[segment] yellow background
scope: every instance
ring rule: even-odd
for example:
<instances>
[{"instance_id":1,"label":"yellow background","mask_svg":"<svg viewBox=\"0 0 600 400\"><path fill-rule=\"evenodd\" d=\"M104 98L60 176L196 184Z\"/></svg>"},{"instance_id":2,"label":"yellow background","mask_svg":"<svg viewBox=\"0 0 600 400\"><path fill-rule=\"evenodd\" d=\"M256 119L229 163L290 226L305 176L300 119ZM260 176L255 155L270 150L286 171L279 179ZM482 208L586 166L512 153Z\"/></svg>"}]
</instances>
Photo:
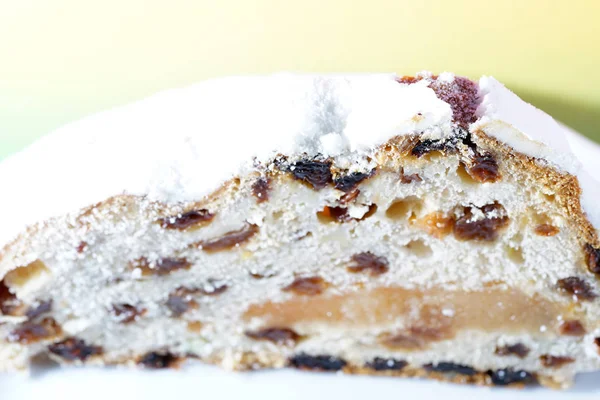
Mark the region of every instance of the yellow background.
<instances>
[{"instance_id":1,"label":"yellow background","mask_svg":"<svg viewBox=\"0 0 600 400\"><path fill-rule=\"evenodd\" d=\"M475 78L483 74L493 75L531 102L588 135L600 140L600 1L506 0L398 0L394 1L310 0L188 0L0 0L0 157L21 148L35 138L62 124L88 114L141 98L159 90L184 85L213 76L262 73L282 70L295 71L395 71L406 75L426 68L436 72L447 70Z\"/></svg>"}]
</instances>

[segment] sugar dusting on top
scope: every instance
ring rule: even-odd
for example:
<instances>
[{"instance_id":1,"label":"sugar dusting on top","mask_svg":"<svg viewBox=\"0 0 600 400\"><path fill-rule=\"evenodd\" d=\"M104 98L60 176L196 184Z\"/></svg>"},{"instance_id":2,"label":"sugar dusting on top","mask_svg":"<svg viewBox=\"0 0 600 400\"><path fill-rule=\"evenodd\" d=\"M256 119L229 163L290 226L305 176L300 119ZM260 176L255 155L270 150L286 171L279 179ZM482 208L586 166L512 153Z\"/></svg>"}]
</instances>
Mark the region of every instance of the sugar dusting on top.
<instances>
[{"instance_id":1,"label":"sugar dusting on top","mask_svg":"<svg viewBox=\"0 0 600 400\"><path fill-rule=\"evenodd\" d=\"M280 74L268 77L238 77L210 80L185 89L167 91L137 103L93 116L62 128L0 164L0 180L5 188L11 188L11 195L0 198L1 227L0 232L0 247L14 238L28 225L77 210L119 194L145 195L149 198L169 203L199 200L233 176L253 168L254 161L267 162L277 154L337 157L349 165L392 137L417 132L433 140L453 134L454 119L459 123L472 122L478 96L484 99L478 110L479 126L500 119L522 132L518 135L512 130L491 130L489 134L529 155L545 158L557 167L576 174L580 167L570 153L562 132L550 117L525 103L492 78L481 78L479 94L473 93L477 85L446 72L434 79L431 74L424 73L407 83L392 74L325 76ZM600 217L591 222L600 227Z\"/></svg>"}]
</instances>

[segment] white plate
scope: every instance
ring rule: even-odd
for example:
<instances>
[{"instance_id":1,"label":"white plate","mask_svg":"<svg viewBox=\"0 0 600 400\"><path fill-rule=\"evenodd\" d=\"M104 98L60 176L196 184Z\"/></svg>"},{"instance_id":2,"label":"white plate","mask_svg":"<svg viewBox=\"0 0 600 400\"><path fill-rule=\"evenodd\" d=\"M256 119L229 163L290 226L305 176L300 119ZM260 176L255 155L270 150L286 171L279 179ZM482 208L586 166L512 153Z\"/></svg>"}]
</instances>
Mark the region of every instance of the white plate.
<instances>
[{"instance_id":1,"label":"white plate","mask_svg":"<svg viewBox=\"0 0 600 400\"><path fill-rule=\"evenodd\" d=\"M145 371L120 368L35 368L30 376L9 374L0 375L0 400L30 399L91 400L133 399L162 400L207 399L211 400L230 399L258 400L357 399L365 400L394 399L442 399L446 400L482 397L489 399L598 399L600 395L600 373L582 374L572 389L561 392L540 388L525 389L520 391L500 388L482 388L441 383L426 380L359 376L346 376L341 374L307 373L290 370L243 373L232 373L211 366L199 365L189 365L179 371ZM579 134L567 129L572 150L578 155L589 172L600 171L600 147Z\"/></svg>"}]
</instances>

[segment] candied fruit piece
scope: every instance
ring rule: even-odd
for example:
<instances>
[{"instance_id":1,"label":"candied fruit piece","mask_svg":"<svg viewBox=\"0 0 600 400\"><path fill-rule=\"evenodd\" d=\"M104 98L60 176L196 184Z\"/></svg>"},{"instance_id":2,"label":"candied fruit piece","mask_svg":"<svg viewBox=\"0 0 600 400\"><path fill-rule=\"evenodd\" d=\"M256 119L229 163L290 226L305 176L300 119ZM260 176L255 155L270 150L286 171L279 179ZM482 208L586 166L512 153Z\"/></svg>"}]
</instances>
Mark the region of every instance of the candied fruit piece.
<instances>
[{"instance_id":1,"label":"candied fruit piece","mask_svg":"<svg viewBox=\"0 0 600 400\"><path fill-rule=\"evenodd\" d=\"M493 241L498 237L498 231L506 227L509 223L509 219L503 206L496 202L496 203L486 205L480 208L474 207L465 207L463 216L456 220L454 227L454 233L458 240ZM475 208L483 213L483 218L476 220L474 214Z\"/></svg>"},{"instance_id":2,"label":"candied fruit piece","mask_svg":"<svg viewBox=\"0 0 600 400\"><path fill-rule=\"evenodd\" d=\"M595 274L600 275L600 249L596 248L589 244L585 244L586 263L590 272Z\"/></svg>"},{"instance_id":3,"label":"candied fruit piece","mask_svg":"<svg viewBox=\"0 0 600 400\"><path fill-rule=\"evenodd\" d=\"M290 166L289 170L296 179L303 181L311 185L314 189L318 190L323 188L332 182L331 163L330 161L303 160L305 161L298 161L291 166Z\"/></svg>"},{"instance_id":4,"label":"candied fruit piece","mask_svg":"<svg viewBox=\"0 0 600 400\"><path fill-rule=\"evenodd\" d=\"M263 203L269 199L269 195L271 180L266 177L261 177L255 181L252 186L252 194L257 198L257 203Z\"/></svg>"},{"instance_id":5,"label":"candied fruit piece","mask_svg":"<svg viewBox=\"0 0 600 400\"><path fill-rule=\"evenodd\" d=\"M346 193L340 198L339 202L344 205L349 203L353 201L357 198L360 193L360 189L355 189L351 191Z\"/></svg>"},{"instance_id":6,"label":"candied fruit piece","mask_svg":"<svg viewBox=\"0 0 600 400\"><path fill-rule=\"evenodd\" d=\"M147 309L142 307L136 306L129 304L124 303L113 305L112 312L117 318L120 323L127 324L132 322L136 320L147 312Z\"/></svg>"},{"instance_id":7,"label":"candied fruit piece","mask_svg":"<svg viewBox=\"0 0 600 400\"><path fill-rule=\"evenodd\" d=\"M318 295L325 291L329 284L322 278L317 276L313 276L311 277L301 277L297 278L289 285L283 288L283 291L292 292L299 295L305 295L309 296Z\"/></svg>"},{"instance_id":8,"label":"candied fruit piece","mask_svg":"<svg viewBox=\"0 0 600 400\"><path fill-rule=\"evenodd\" d=\"M246 223L244 227L236 231L227 232L221 237L196 243L195 245L201 248L203 251L211 253L227 250L238 246L246 242L259 232L259 228L257 225Z\"/></svg>"},{"instance_id":9,"label":"candied fruit piece","mask_svg":"<svg viewBox=\"0 0 600 400\"><path fill-rule=\"evenodd\" d=\"M387 272L389 268L387 259L383 257L377 256L370 252L364 252L353 255L351 259L352 265L348 266L347 269L350 272L356 273L363 272L368 272L371 276L380 275Z\"/></svg>"},{"instance_id":10,"label":"candied fruit piece","mask_svg":"<svg viewBox=\"0 0 600 400\"><path fill-rule=\"evenodd\" d=\"M100 346L87 345L83 340L76 338L67 338L65 340L49 345L48 350L52 353L68 361L86 361L89 357L102 354L103 350Z\"/></svg>"},{"instance_id":11,"label":"candied fruit piece","mask_svg":"<svg viewBox=\"0 0 600 400\"><path fill-rule=\"evenodd\" d=\"M533 384L537 382L535 375L523 370L515 370L511 368L506 368L493 371L488 371L487 373L490 378L492 383L497 386L505 386L518 384L521 385Z\"/></svg>"},{"instance_id":12,"label":"candied fruit piece","mask_svg":"<svg viewBox=\"0 0 600 400\"><path fill-rule=\"evenodd\" d=\"M334 180L334 184L335 188L344 192L348 193L352 191L364 180L370 177L374 174L375 170L368 173L360 172L353 172L349 174L339 177Z\"/></svg>"},{"instance_id":13,"label":"candied fruit piece","mask_svg":"<svg viewBox=\"0 0 600 400\"><path fill-rule=\"evenodd\" d=\"M439 212L432 212L417 220L416 221L417 225L424 230L430 235L436 238L440 239L446 236L452 232L454 227L455 222L454 218L445 216L443 213L438 211Z\"/></svg>"},{"instance_id":14,"label":"candied fruit piece","mask_svg":"<svg viewBox=\"0 0 600 400\"><path fill-rule=\"evenodd\" d=\"M62 330L60 326L53 318L48 317L38 322L25 322L10 333L7 339L11 342L17 342L23 344L31 344L40 341L54 338L62 334Z\"/></svg>"},{"instance_id":15,"label":"candied fruit piece","mask_svg":"<svg viewBox=\"0 0 600 400\"><path fill-rule=\"evenodd\" d=\"M547 237L554 236L560 232L560 229L552 225L548 224L541 224L537 226L536 226L534 230L535 233L540 236L545 236Z\"/></svg>"},{"instance_id":16,"label":"candied fruit piece","mask_svg":"<svg viewBox=\"0 0 600 400\"><path fill-rule=\"evenodd\" d=\"M282 345L292 345L299 341L303 337L297 333L293 330L288 328L272 327L256 331L249 331L245 332L245 335L252 339L259 340L263 340L270 341L277 344Z\"/></svg>"},{"instance_id":17,"label":"candied fruit piece","mask_svg":"<svg viewBox=\"0 0 600 400\"><path fill-rule=\"evenodd\" d=\"M182 269L188 270L192 264L183 258L164 258L152 263L147 258L142 258L133 262L132 265L135 268L140 268L143 276L158 275L160 276L169 274L174 271Z\"/></svg>"},{"instance_id":18,"label":"candied fruit piece","mask_svg":"<svg viewBox=\"0 0 600 400\"><path fill-rule=\"evenodd\" d=\"M390 358L383 358L377 357L370 362L366 364L366 368L372 369L376 371L400 371L405 368L409 363L403 360L398 360Z\"/></svg>"},{"instance_id":19,"label":"candied fruit piece","mask_svg":"<svg viewBox=\"0 0 600 400\"><path fill-rule=\"evenodd\" d=\"M575 297L578 301L582 301L591 300L595 299L597 296L590 284L578 277L566 277L568 278L559 279L557 282L557 288L562 292Z\"/></svg>"},{"instance_id":20,"label":"candied fruit piece","mask_svg":"<svg viewBox=\"0 0 600 400\"><path fill-rule=\"evenodd\" d=\"M525 358L529 354L530 350L528 347L521 343L516 343L516 344L501 346L503 347L497 347L494 354L501 356L505 356L514 355L520 358Z\"/></svg>"},{"instance_id":21,"label":"candied fruit piece","mask_svg":"<svg viewBox=\"0 0 600 400\"><path fill-rule=\"evenodd\" d=\"M160 219L158 222L162 228L173 230L187 230L192 227L195 227L210 221L214 218L214 214L210 213L207 209L199 209L197 210L193 210L180 214Z\"/></svg>"},{"instance_id":22,"label":"candied fruit piece","mask_svg":"<svg viewBox=\"0 0 600 400\"><path fill-rule=\"evenodd\" d=\"M299 369L327 371L338 371L342 369L347 365L346 361L340 358L331 356L323 355L312 356L304 353L301 353L290 358L289 362L291 366Z\"/></svg>"},{"instance_id":23,"label":"candied fruit piece","mask_svg":"<svg viewBox=\"0 0 600 400\"><path fill-rule=\"evenodd\" d=\"M474 368L467 366L459 364L448 362L440 362L435 364L428 364L424 365L424 369L430 372L454 373L462 375L472 376L478 373Z\"/></svg>"},{"instance_id":24,"label":"candied fruit piece","mask_svg":"<svg viewBox=\"0 0 600 400\"><path fill-rule=\"evenodd\" d=\"M583 336L586 332L584 327L580 321L574 320L564 320L559 327L560 334L568 336Z\"/></svg>"},{"instance_id":25,"label":"candied fruit piece","mask_svg":"<svg viewBox=\"0 0 600 400\"><path fill-rule=\"evenodd\" d=\"M173 368L177 366L181 362L181 358L169 352L159 351L161 352L150 352L141 357L138 361L138 364L145 368L152 369L158 369Z\"/></svg>"},{"instance_id":26,"label":"candied fruit piece","mask_svg":"<svg viewBox=\"0 0 600 400\"><path fill-rule=\"evenodd\" d=\"M567 364L572 363L576 360L574 358L563 356L545 355L540 356L540 361L543 366L549 368L559 368Z\"/></svg>"},{"instance_id":27,"label":"candied fruit piece","mask_svg":"<svg viewBox=\"0 0 600 400\"><path fill-rule=\"evenodd\" d=\"M481 183L490 183L497 182L501 177L498 164L494 157L488 153L476 154L473 159L470 165L466 170L469 175L475 180Z\"/></svg>"}]
</instances>

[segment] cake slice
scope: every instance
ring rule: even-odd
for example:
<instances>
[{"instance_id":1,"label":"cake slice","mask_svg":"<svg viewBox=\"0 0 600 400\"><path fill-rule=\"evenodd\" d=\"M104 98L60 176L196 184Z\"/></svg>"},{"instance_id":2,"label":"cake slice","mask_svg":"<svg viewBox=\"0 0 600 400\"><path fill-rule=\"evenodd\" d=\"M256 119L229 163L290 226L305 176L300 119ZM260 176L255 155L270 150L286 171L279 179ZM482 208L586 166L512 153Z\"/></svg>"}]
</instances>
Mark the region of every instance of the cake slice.
<instances>
[{"instance_id":1,"label":"cake slice","mask_svg":"<svg viewBox=\"0 0 600 400\"><path fill-rule=\"evenodd\" d=\"M553 119L520 99L491 77L484 77L477 83L455 75L422 73L410 78L391 75L319 76L281 74L269 77L219 79L158 95L147 100L68 125L0 164L0 181L4 187L0 203L0 370L26 369L32 359L46 355L63 364L128 364L155 369L176 366L186 359L197 359L237 370L280 367L384 375L417 376L484 385L523 385L537 382L552 387L568 387L576 373L600 369L600 292L599 189L570 151L568 140Z\"/></svg>"}]
</instances>

